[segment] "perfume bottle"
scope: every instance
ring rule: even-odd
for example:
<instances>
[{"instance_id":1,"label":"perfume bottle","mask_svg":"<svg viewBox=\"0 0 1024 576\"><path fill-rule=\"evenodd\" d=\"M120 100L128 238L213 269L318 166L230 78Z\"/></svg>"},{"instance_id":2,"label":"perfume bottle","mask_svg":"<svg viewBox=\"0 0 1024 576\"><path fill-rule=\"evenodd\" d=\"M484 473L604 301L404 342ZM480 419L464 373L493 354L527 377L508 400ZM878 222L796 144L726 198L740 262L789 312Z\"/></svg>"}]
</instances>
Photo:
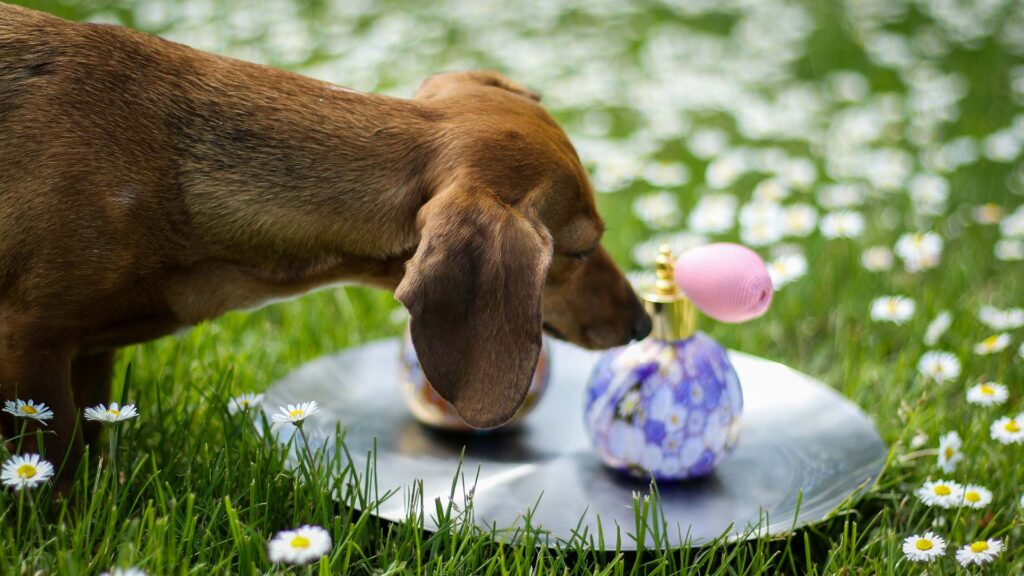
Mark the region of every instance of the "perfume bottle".
<instances>
[{"instance_id":1,"label":"perfume bottle","mask_svg":"<svg viewBox=\"0 0 1024 576\"><path fill-rule=\"evenodd\" d=\"M668 246L662 246L656 261L656 281L652 290L642 296L653 323L652 334L644 340L606 352L598 361L586 391L584 418L587 429L597 453L607 466L640 477L653 477L658 480L680 480L707 475L732 449L738 438L743 401L740 383L725 349L709 336L697 329L698 309L678 287L673 256Z\"/></svg>"}]
</instances>

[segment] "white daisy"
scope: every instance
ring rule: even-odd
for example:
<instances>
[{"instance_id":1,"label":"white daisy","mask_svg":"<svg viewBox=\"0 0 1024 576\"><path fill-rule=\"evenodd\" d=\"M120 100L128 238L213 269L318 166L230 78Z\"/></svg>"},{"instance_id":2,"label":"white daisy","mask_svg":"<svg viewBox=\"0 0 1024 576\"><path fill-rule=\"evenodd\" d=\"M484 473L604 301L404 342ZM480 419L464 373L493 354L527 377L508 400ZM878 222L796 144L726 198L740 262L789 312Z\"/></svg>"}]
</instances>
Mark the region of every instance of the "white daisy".
<instances>
[{"instance_id":1,"label":"white daisy","mask_svg":"<svg viewBox=\"0 0 1024 576\"><path fill-rule=\"evenodd\" d=\"M861 262L864 268L872 272L887 271L892 268L894 261L894 257L892 252L887 246L874 246L865 250L861 256Z\"/></svg>"},{"instance_id":2,"label":"white daisy","mask_svg":"<svg viewBox=\"0 0 1024 576\"><path fill-rule=\"evenodd\" d=\"M969 403L987 406L1003 404L1008 398L1008 388L1002 384L990 382L985 382L974 385L968 389L966 398Z\"/></svg>"},{"instance_id":3,"label":"white daisy","mask_svg":"<svg viewBox=\"0 0 1024 576\"><path fill-rule=\"evenodd\" d=\"M916 562L928 562L940 557L945 553L946 543L943 538L937 535L929 531L921 535L908 536L903 542L902 550L908 560Z\"/></svg>"},{"instance_id":4,"label":"white daisy","mask_svg":"<svg viewBox=\"0 0 1024 576\"><path fill-rule=\"evenodd\" d=\"M114 423L134 418L138 416L138 412L134 404L128 404L121 406L116 402L111 404L109 408L102 404L85 409L85 418L88 420L109 423Z\"/></svg>"},{"instance_id":5,"label":"white daisy","mask_svg":"<svg viewBox=\"0 0 1024 576\"><path fill-rule=\"evenodd\" d=\"M1024 326L1024 308L1014 308L1002 309L989 305L984 305L978 309L977 317L980 322L993 330L1000 331L1012 330Z\"/></svg>"},{"instance_id":6,"label":"white daisy","mask_svg":"<svg viewBox=\"0 0 1024 576\"><path fill-rule=\"evenodd\" d=\"M687 141L687 146L691 153L696 157L703 160L708 160L724 151L729 145L729 138L727 133L719 129L713 128L699 128L690 135Z\"/></svg>"},{"instance_id":7,"label":"white daisy","mask_svg":"<svg viewBox=\"0 0 1024 576\"><path fill-rule=\"evenodd\" d=\"M279 531L268 543L268 556L271 562L283 562L291 564L305 564L320 558L330 551L332 544L331 535L324 529L317 526L304 525L294 530Z\"/></svg>"},{"instance_id":8,"label":"white daisy","mask_svg":"<svg viewBox=\"0 0 1024 576\"><path fill-rule=\"evenodd\" d=\"M876 321L886 321L898 324L904 324L913 316L915 309L915 301L905 296L883 296L873 300L870 314L872 319Z\"/></svg>"},{"instance_id":9,"label":"white daisy","mask_svg":"<svg viewBox=\"0 0 1024 576\"><path fill-rule=\"evenodd\" d=\"M811 206L807 204L794 204L784 208L782 217L783 227L783 231L786 236L797 237L803 237L808 235L816 229L817 225L817 211Z\"/></svg>"},{"instance_id":10,"label":"white daisy","mask_svg":"<svg viewBox=\"0 0 1024 576\"><path fill-rule=\"evenodd\" d=\"M767 267L773 286L776 291L795 280L805 275L808 268L808 264L806 258L803 253L798 252L789 254L782 255L770 262Z\"/></svg>"},{"instance_id":11,"label":"white daisy","mask_svg":"<svg viewBox=\"0 0 1024 576\"><path fill-rule=\"evenodd\" d=\"M926 329L923 341L928 346L934 346L951 325L953 317L949 311L943 310L931 322Z\"/></svg>"},{"instance_id":12,"label":"white daisy","mask_svg":"<svg viewBox=\"0 0 1024 576\"><path fill-rule=\"evenodd\" d=\"M974 347L974 353L981 355L987 355L1000 352L1008 347L1011 341L1011 336L1007 333L1002 333L990 336L978 343Z\"/></svg>"},{"instance_id":13,"label":"white daisy","mask_svg":"<svg viewBox=\"0 0 1024 576\"><path fill-rule=\"evenodd\" d=\"M935 481L926 481L923 486L914 493L922 502L929 506L947 509L959 505L962 499L963 491L962 486L955 482L944 480L939 480Z\"/></svg>"},{"instance_id":14,"label":"white daisy","mask_svg":"<svg viewBox=\"0 0 1024 576\"><path fill-rule=\"evenodd\" d=\"M680 163L658 162L649 163L644 169L643 178L656 187L675 187L685 184L690 178L690 173L686 166Z\"/></svg>"},{"instance_id":15,"label":"white daisy","mask_svg":"<svg viewBox=\"0 0 1024 576\"><path fill-rule=\"evenodd\" d=\"M905 269L909 272L915 272L935 267L939 264L943 247L943 240L939 235L933 232L904 234L898 239L893 251L903 260Z\"/></svg>"},{"instance_id":16,"label":"white daisy","mask_svg":"<svg viewBox=\"0 0 1024 576\"><path fill-rule=\"evenodd\" d=\"M962 441L959 435L955 430L942 435L939 439L938 458L938 467L944 472L949 473L953 471L958 463L963 459L963 454L961 450L962 445Z\"/></svg>"},{"instance_id":17,"label":"white daisy","mask_svg":"<svg viewBox=\"0 0 1024 576\"><path fill-rule=\"evenodd\" d=\"M24 488L32 488L49 480L54 472L53 464L41 459L38 454L14 455L4 463L0 472L0 481L18 491Z\"/></svg>"},{"instance_id":18,"label":"white daisy","mask_svg":"<svg viewBox=\"0 0 1024 576\"><path fill-rule=\"evenodd\" d=\"M714 193L702 196L690 214L687 223L690 230L697 233L713 234L726 232L732 229L735 224L737 204L737 200L735 196L725 193Z\"/></svg>"},{"instance_id":19,"label":"white daisy","mask_svg":"<svg viewBox=\"0 0 1024 576\"><path fill-rule=\"evenodd\" d=\"M973 215L976 222L983 225L991 225L999 223L1003 216L1003 208L996 204L992 203L988 203L975 207Z\"/></svg>"},{"instance_id":20,"label":"white daisy","mask_svg":"<svg viewBox=\"0 0 1024 576\"><path fill-rule=\"evenodd\" d=\"M141 569L133 567L127 568L115 568L110 571L102 573L101 576L147 576L147 574Z\"/></svg>"},{"instance_id":21,"label":"white daisy","mask_svg":"<svg viewBox=\"0 0 1024 576\"><path fill-rule=\"evenodd\" d=\"M633 212L651 229L661 229L673 227L679 222L680 214L676 195L666 191L639 196L633 203Z\"/></svg>"},{"instance_id":22,"label":"white daisy","mask_svg":"<svg viewBox=\"0 0 1024 576\"><path fill-rule=\"evenodd\" d=\"M236 414L240 412L244 412L251 408L259 405L262 401L265 394L245 393L238 396L231 398L228 403L228 409L230 414Z\"/></svg>"},{"instance_id":23,"label":"white daisy","mask_svg":"<svg viewBox=\"0 0 1024 576\"><path fill-rule=\"evenodd\" d=\"M981 509L986 507L992 500L992 492L986 488L978 485L968 484L963 487L963 501L962 505L974 509Z\"/></svg>"},{"instance_id":24,"label":"white daisy","mask_svg":"<svg viewBox=\"0 0 1024 576\"><path fill-rule=\"evenodd\" d=\"M1019 208L1004 218L1000 221L1000 232L1003 237L1012 238L1024 237L1024 209Z\"/></svg>"},{"instance_id":25,"label":"white daisy","mask_svg":"<svg viewBox=\"0 0 1024 576\"><path fill-rule=\"evenodd\" d=\"M1008 130L1002 130L991 133L984 141L984 151L986 158L995 162L1009 162L1015 159L1020 155L1022 148L1022 143L1019 137Z\"/></svg>"},{"instance_id":26,"label":"white daisy","mask_svg":"<svg viewBox=\"0 0 1024 576\"><path fill-rule=\"evenodd\" d=\"M837 209L854 207L863 204L868 193L867 187L862 183L850 182L848 183L839 183L823 186L817 191L818 202L822 207L832 210Z\"/></svg>"},{"instance_id":27,"label":"white daisy","mask_svg":"<svg viewBox=\"0 0 1024 576\"><path fill-rule=\"evenodd\" d=\"M739 155L727 153L720 156L713 160L707 167L705 173L705 182L712 188L721 190L727 188L733 184L748 171L747 162Z\"/></svg>"},{"instance_id":28,"label":"white daisy","mask_svg":"<svg viewBox=\"0 0 1024 576\"><path fill-rule=\"evenodd\" d=\"M1000 239L994 244L993 251L995 257L1001 261L1019 261L1024 260L1024 241L1015 238L1013 239Z\"/></svg>"},{"instance_id":29,"label":"white daisy","mask_svg":"<svg viewBox=\"0 0 1024 576\"><path fill-rule=\"evenodd\" d=\"M53 413L49 407L44 403L35 403L30 399L26 401L17 399L13 401L5 401L3 411L18 417L29 418L45 424L44 420L49 420L53 418Z\"/></svg>"},{"instance_id":30,"label":"white daisy","mask_svg":"<svg viewBox=\"0 0 1024 576\"><path fill-rule=\"evenodd\" d=\"M991 438L1003 444L1021 444L1024 440L1024 421L1019 414L1017 417L1003 417L996 420L990 427L990 434Z\"/></svg>"},{"instance_id":31,"label":"white daisy","mask_svg":"<svg viewBox=\"0 0 1024 576\"><path fill-rule=\"evenodd\" d=\"M280 407L279 412L272 415L272 422L276 424L282 424L287 423L298 424L302 422L307 418L319 412L319 407L317 401L311 401L298 404L289 404L285 407Z\"/></svg>"},{"instance_id":32,"label":"white daisy","mask_svg":"<svg viewBox=\"0 0 1024 576\"><path fill-rule=\"evenodd\" d=\"M790 192L789 188L780 180L773 178L768 178L758 183L755 187L752 194L752 198L757 201L781 202L789 196Z\"/></svg>"},{"instance_id":33,"label":"white daisy","mask_svg":"<svg viewBox=\"0 0 1024 576\"><path fill-rule=\"evenodd\" d=\"M953 353L942 351L928 351L921 356L918 365L918 371L926 377L940 383L955 379L960 375L961 365L957 357Z\"/></svg>"},{"instance_id":34,"label":"white daisy","mask_svg":"<svg viewBox=\"0 0 1024 576\"><path fill-rule=\"evenodd\" d=\"M918 431L910 440L910 447L915 450L920 448L924 446L928 441L929 437L926 433L922 431Z\"/></svg>"},{"instance_id":35,"label":"white daisy","mask_svg":"<svg viewBox=\"0 0 1024 576\"><path fill-rule=\"evenodd\" d=\"M739 221L741 225L741 235L746 238L745 242L757 245L771 244L781 239L783 234L783 214L781 206L775 202L764 200L750 202L744 205L739 212Z\"/></svg>"},{"instance_id":36,"label":"white daisy","mask_svg":"<svg viewBox=\"0 0 1024 576\"><path fill-rule=\"evenodd\" d=\"M864 230L865 224L863 216L859 212L849 211L837 211L826 214L821 220L819 226L823 236L830 239L843 238L855 238L860 236Z\"/></svg>"},{"instance_id":37,"label":"white daisy","mask_svg":"<svg viewBox=\"0 0 1024 576\"><path fill-rule=\"evenodd\" d=\"M981 565L992 561L999 555L1003 547L1003 543L999 540L989 539L974 542L959 549L956 553L956 560L964 567L974 564Z\"/></svg>"},{"instance_id":38,"label":"white daisy","mask_svg":"<svg viewBox=\"0 0 1024 576\"><path fill-rule=\"evenodd\" d=\"M933 174L919 174L910 181L909 188L909 194L917 209L926 214L941 214L945 208L949 194L949 183L944 177Z\"/></svg>"},{"instance_id":39,"label":"white daisy","mask_svg":"<svg viewBox=\"0 0 1024 576\"><path fill-rule=\"evenodd\" d=\"M741 227L740 236L743 243L752 246L765 246L773 244L777 242L783 238L783 230L778 221L760 221L749 224L745 224Z\"/></svg>"}]
</instances>

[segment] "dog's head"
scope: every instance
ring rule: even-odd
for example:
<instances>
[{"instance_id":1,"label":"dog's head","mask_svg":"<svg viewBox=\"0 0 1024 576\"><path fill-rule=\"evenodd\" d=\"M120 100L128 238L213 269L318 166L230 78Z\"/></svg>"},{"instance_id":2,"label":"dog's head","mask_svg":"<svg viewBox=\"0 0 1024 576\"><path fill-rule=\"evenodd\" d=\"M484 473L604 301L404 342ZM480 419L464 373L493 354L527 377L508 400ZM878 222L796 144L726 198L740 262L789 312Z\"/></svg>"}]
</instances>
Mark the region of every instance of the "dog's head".
<instances>
[{"instance_id":1,"label":"dog's head","mask_svg":"<svg viewBox=\"0 0 1024 576\"><path fill-rule=\"evenodd\" d=\"M462 72L432 76L420 89L415 98L441 116L438 138L440 172L432 195L419 212L420 243L395 294L410 312L413 343L427 379L470 425L483 428L498 426L511 418L524 401L538 359L543 331L588 348L609 348L648 335L651 322L623 274L600 244L603 226L586 172L566 135L539 104L539 96L494 72Z\"/></svg>"}]
</instances>

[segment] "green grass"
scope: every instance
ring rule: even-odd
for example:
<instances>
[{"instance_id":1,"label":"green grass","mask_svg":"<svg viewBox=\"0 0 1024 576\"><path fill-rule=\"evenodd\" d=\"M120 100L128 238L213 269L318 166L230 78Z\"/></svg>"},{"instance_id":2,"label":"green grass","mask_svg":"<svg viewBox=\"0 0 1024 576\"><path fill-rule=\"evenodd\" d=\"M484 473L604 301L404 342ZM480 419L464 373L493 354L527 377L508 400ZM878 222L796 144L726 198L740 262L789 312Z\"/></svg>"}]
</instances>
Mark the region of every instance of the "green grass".
<instances>
[{"instance_id":1,"label":"green grass","mask_svg":"<svg viewBox=\"0 0 1024 576\"><path fill-rule=\"evenodd\" d=\"M1024 490L1021 448L997 445L988 438L988 424L997 416L1022 410L1022 361L1015 353L1020 337L1003 354L973 356L971 346L991 333L973 317L980 304L1020 305L1024 281L1020 263L997 262L991 252L999 230L970 224L969 206L994 201L1011 210L1021 201L1005 185L1013 166L982 161L951 176L950 210L934 223L947 242L940 268L921 273L868 273L858 262L864 245L891 244L902 231L917 229L905 196L897 193L862 208L869 224L864 239L827 241L816 234L800 242L810 261L810 273L778 293L768 316L740 327L706 323L704 328L727 346L784 362L824 380L865 409L893 449L893 459L877 486L864 498L823 523L774 538L735 544L717 542L699 549L644 550L637 554L596 551L590 542L576 541L562 549L536 548L537 531L526 528L514 545L474 529L465 520L472 510L438 509L426 502L423 514L437 516L445 528L433 534L424 532L422 514L397 524L376 520L372 471L351 469L341 454L320 454L296 470L286 465L287 448L264 439L241 417L227 414L226 399L243 391L260 391L310 359L402 331L392 315L397 305L391 295L356 287L331 289L249 313L233 313L183 334L123 350L119 358L114 398L126 397L143 411L138 421L120 428L118 474L95 453L74 484L70 502L53 502L47 488L31 493L0 492L0 574L97 574L113 566L139 565L152 574L269 574L305 572L269 564L265 544L274 532L310 522L330 529L335 543L331 554L309 570L322 574L638 574L880 574L921 572L901 558L901 539L933 527L956 547L979 537L1003 537L1009 549L985 571L998 574L1020 573L1024 566L1019 498ZM968 77L973 86L948 134L983 135L1007 125L1017 111L1008 94L1007 72L1016 61L990 40L977 50L956 49L942 64ZM838 69L860 69L878 91L903 89L892 72L873 67L855 44L837 3L809 4L820 25L798 67L803 77L814 80ZM966 462L950 477L989 486L996 500L984 511L946 513L925 508L911 494L924 478L940 476L930 449L947 430L958 430L965 441ZM955 312L955 322L938 346L957 353L964 364L963 375L954 383L935 385L922 380L916 369L926 325L943 308ZM648 188L638 183L625 191L598 197L609 228L606 245L627 268L630 247L652 235L629 211L633 199ZM23 3L79 20L96 15L135 24L135 2L33 0ZM874 323L867 317L870 300L882 294L905 294L915 299L919 310L906 326ZM984 379L1008 383L1012 394L1006 407L984 410L965 403L965 386ZM694 204L705 165L678 149L695 175L692 182L676 190L685 210ZM634 19L639 32L674 15L654 4ZM639 525L659 526L656 496L647 508L638 502ZM315 30L325 3L312 1L299 12ZM614 111L616 131L625 134L636 128L628 111ZM733 20L725 16L696 23L718 33L729 29ZM907 32L926 17L912 10L892 31ZM929 572L959 572L950 553ZM733 190L746 199L757 179L745 178ZM733 128L725 118L710 114L699 123ZM565 26L594 25L578 14L566 16ZM448 39L456 57L462 37L454 30ZM911 448L911 438L922 433L929 437L921 448ZM564 110L557 117L570 123L580 112ZM230 3L215 2L222 15L232 12ZM875 226L894 214L893 226ZM227 23L213 28L228 33ZM346 484L363 488L340 491Z\"/></svg>"}]
</instances>

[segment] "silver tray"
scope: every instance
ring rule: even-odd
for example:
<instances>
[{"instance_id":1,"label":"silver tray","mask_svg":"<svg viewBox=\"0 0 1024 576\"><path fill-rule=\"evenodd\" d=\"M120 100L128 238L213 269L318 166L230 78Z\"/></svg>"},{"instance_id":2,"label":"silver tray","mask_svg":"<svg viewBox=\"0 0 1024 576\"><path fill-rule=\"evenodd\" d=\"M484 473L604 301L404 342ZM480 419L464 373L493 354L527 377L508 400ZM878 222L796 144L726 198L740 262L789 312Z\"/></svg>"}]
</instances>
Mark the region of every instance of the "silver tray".
<instances>
[{"instance_id":1,"label":"silver tray","mask_svg":"<svg viewBox=\"0 0 1024 576\"><path fill-rule=\"evenodd\" d=\"M447 504L459 469L466 485L455 491L455 506L465 506L464 494L472 493L473 520L485 530L521 528L529 511L531 526L544 529L549 545L561 545L584 533L589 544L634 551L639 546L633 492L648 493L649 483L605 469L591 448L583 424L583 390L599 355L562 342L551 341L551 382L545 395L519 428L488 433L445 433L419 425L404 405L398 384L399 340L380 341L312 361L272 386L266 393L263 408L269 414L284 404L316 399L323 412L307 420L304 428L313 444L332 446L338 421L346 431L345 443L358 471L365 468L367 454L376 449L376 480L381 494L397 491L374 512L386 520L400 521L409 517L408 508L415 481L422 481L427 529L437 529L431 514L435 497ZM736 539L776 534L820 520L873 484L883 469L888 451L872 422L859 408L822 383L780 364L739 352L729 352L743 386L745 408L737 449L707 479L658 486L660 513L667 525L656 544L648 530L644 545L696 546L721 537ZM290 426L277 437L287 442Z\"/></svg>"}]
</instances>

